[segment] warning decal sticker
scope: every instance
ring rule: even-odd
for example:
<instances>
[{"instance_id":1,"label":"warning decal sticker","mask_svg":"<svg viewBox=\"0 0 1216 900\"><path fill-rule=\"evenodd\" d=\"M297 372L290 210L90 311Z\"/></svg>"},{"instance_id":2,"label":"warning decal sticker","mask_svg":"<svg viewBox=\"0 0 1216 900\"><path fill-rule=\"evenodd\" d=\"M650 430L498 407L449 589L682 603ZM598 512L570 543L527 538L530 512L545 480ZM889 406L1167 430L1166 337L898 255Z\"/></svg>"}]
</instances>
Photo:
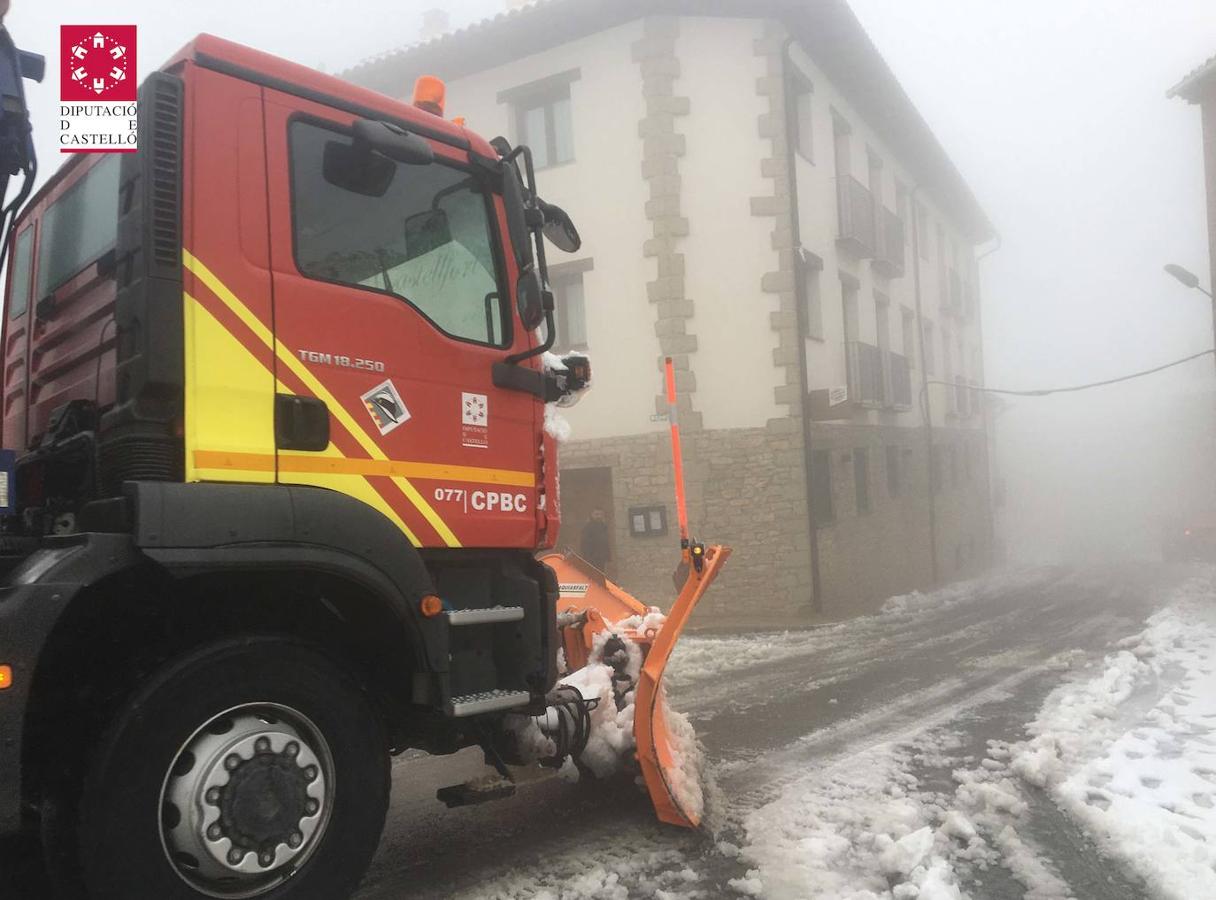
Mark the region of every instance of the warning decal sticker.
<instances>
[{"instance_id":1,"label":"warning decal sticker","mask_svg":"<svg viewBox=\"0 0 1216 900\"><path fill-rule=\"evenodd\" d=\"M382 436L387 434L410 419L411 415L391 379L383 382L364 394L361 398L371 417L377 426Z\"/></svg>"}]
</instances>

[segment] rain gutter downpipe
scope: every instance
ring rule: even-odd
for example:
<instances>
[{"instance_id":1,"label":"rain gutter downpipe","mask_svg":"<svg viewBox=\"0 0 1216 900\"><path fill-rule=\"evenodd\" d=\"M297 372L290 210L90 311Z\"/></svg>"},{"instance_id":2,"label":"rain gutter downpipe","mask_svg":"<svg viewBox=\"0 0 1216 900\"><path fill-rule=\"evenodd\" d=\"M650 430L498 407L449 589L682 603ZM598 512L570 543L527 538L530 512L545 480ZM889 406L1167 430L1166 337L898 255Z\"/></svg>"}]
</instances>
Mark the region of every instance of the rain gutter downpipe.
<instances>
[{"instance_id":1,"label":"rain gutter downpipe","mask_svg":"<svg viewBox=\"0 0 1216 900\"><path fill-rule=\"evenodd\" d=\"M987 564L991 567L996 546L996 517L992 486L992 474L993 460L996 455L996 429L995 417L991 415L988 403L984 401L981 405L986 448L985 468L985 499L987 534ZM995 243L976 258L976 302L975 306L976 322L981 344L982 383L986 381L986 362L983 347L984 338L982 293L979 286L979 263L1002 248L1002 235L997 231L994 236ZM972 399L984 400L988 395L980 394Z\"/></svg>"},{"instance_id":2,"label":"rain gutter downpipe","mask_svg":"<svg viewBox=\"0 0 1216 900\"><path fill-rule=\"evenodd\" d=\"M800 233L800 213L798 200L796 147L791 124L796 117L795 99L790 87L792 83L791 70L794 64L790 56L790 50L795 38L791 35L786 37L781 50L785 150L792 249L794 253L794 300L797 328L796 340L799 376L805 493L812 587L812 611L818 613L823 611L820 582L820 561L817 523L813 500L812 430L806 337L808 333L805 304L806 288Z\"/></svg>"},{"instance_id":3,"label":"rain gutter downpipe","mask_svg":"<svg viewBox=\"0 0 1216 900\"><path fill-rule=\"evenodd\" d=\"M912 226L912 252L916 317L921 379L920 401L926 449L928 516L931 586L936 587L939 581L936 516L936 496L939 486L935 484L935 452L925 343L925 333L922 301L919 222L920 217L917 213L917 197L921 186L918 182L911 190L909 196L909 216Z\"/></svg>"}]
</instances>

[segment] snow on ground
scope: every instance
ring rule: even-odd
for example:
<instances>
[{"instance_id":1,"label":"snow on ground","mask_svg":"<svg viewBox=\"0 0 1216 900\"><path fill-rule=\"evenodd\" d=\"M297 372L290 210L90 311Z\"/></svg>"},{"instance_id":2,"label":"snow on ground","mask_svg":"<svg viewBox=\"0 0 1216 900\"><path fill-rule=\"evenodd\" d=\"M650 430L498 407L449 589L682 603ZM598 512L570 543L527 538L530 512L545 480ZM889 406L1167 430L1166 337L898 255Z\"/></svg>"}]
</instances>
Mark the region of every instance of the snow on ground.
<instances>
[{"instance_id":1,"label":"snow on ground","mask_svg":"<svg viewBox=\"0 0 1216 900\"><path fill-rule=\"evenodd\" d=\"M658 900L703 900L709 896L701 885L702 876L689 864L685 854L679 850L657 847L643 835L631 841L621 840L620 836L594 835L602 839L594 847L548 859L531 866L521 866L513 873L472 891L453 894L452 900L630 900L637 897L646 897Z\"/></svg>"},{"instance_id":2,"label":"snow on ground","mask_svg":"<svg viewBox=\"0 0 1216 900\"><path fill-rule=\"evenodd\" d=\"M983 758L959 755L955 736L940 724L928 723L901 739L812 764L812 771L782 788L779 795L744 816L741 858L750 870L729 884L738 894L770 898L919 899L981 897L986 870L997 864L1021 883L1029 900L1067 900L1073 894L1037 840L1030 806L1044 791L1102 851L1165 898L1216 897L1216 621L1216 586L1211 575L1188 581L1136 636L1122 641L1102 662L1085 664L1048 696L1022 742L989 741ZM934 767L952 773L953 790L926 786L921 777ZM924 605L898 597L881 615L901 614ZM1062 654L1045 668L1069 669L1082 661L1078 654Z\"/></svg>"},{"instance_id":3,"label":"snow on ground","mask_svg":"<svg viewBox=\"0 0 1216 900\"><path fill-rule=\"evenodd\" d=\"M773 898L839 898L843 900L869 900L880 897L917 897L923 900L960 897L942 852L948 839L931 826L933 811L928 800L917 793L916 779L907 773L910 753L907 748L882 744L826 768L785 792L781 798L754 811L744 822L748 839L742 859L755 868L730 884L740 893Z\"/></svg>"},{"instance_id":4,"label":"snow on ground","mask_svg":"<svg viewBox=\"0 0 1216 900\"><path fill-rule=\"evenodd\" d=\"M965 604L982 602L1016 593L1060 577L1060 570L1052 566L1014 570L959 582L928 593L914 592L889 598L877 614L799 631L769 632L724 636L683 635L674 652L665 677L674 688L691 683L720 680L730 674L805 656L822 648L838 648L845 645L866 644L877 634L899 634L899 625L932 611L942 611Z\"/></svg>"},{"instance_id":5,"label":"snow on ground","mask_svg":"<svg viewBox=\"0 0 1216 900\"><path fill-rule=\"evenodd\" d=\"M1216 897L1216 613L1216 583L1208 576L1190 580L1175 596L1170 606L1150 618L1146 629L1107 657L1092 678L1054 691L1030 728L1031 740L1013 750L1011 769L1032 784L1045 787L1054 799L1092 834L1104 851L1144 878L1164 898Z\"/></svg>"},{"instance_id":6,"label":"snow on ground","mask_svg":"<svg viewBox=\"0 0 1216 900\"><path fill-rule=\"evenodd\" d=\"M960 755L960 739L945 723L961 711L946 712L899 739L822 761L815 771L783 789L777 799L752 811L743 822L747 837L741 857L750 867L745 884L732 885L739 891L777 900L911 900L956 900L981 896L985 870L999 863L1022 883L1028 900L1066 900L1071 895L1032 837L1018 829L1026 823L1027 803L1017 781L1003 762ZM922 782L927 771L935 768L953 770L953 791L930 787ZM999 699L1002 688L976 700L978 706ZM981 887L969 894L963 884Z\"/></svg>"},{"instance_id":7,"label":"snow on ground","mask_svg":"<svg viewBox=\"0 0 1216 900\"><path fill-rule=\"evenodd\" d=\"M780 900L911 900L959 900L983 897L987 870L999 865L1021 884L1026 900L1068 900L1073 896L1029 827L1028 804L1023 786L1007 765L1010 749L995 740L984 760L958 755L956 735L944 727L926 729L902 742L881 744L833 760L801 781L785 788L779 798L751 812L743 822L747 837L741 856L750 869L745 879L731 885L740 893ZM921 781L927 767L953 767L954 791L929 788Z\"/></svg>"},{"instance_id":8,"label":"snow on ground","mask_svg":"<svg viewBox=\"0 0 1216 900\"><path fill-rule=\"evenodd\" d=\"M747 710L783 691L831 697L819 689L843 670L846 687L878 662L894 665L892 691L825 723L809 712L804 731L781 731L781 741L730 757L712 749L708 828L695 832L664 828L644 818L597 823L598 808L577 831L563 832L535 855L513 860L495 877L442 895L470 900L686 900L750 896L782 900L980 900L992 896L1070 900L1077 884L1085 897L1104 896L1104 879L1117 887L1110 896L1140 896L1141 878L1165 898L1216 896L1216 644L1216 571L1187 583L1146 623L1125 610L1104 611L1124 590L1103 577L1039 568L891 599L873 616L801 632L684 638L673 656L675 708L695 709L692 721L705 724L723 697ZM1012 628L1014 645L984 641L981 650L919 678L900 673L900 665L923 666L937 640L971 641ZM616 719L611 687L599 676L579 686ZM1077 594L1093 596L1095 607L1076 617L1050 615ZM1095 616L1123 623L1097 642L1085 643ZM1039 599L1033 613L1017 612L1022 591ZM1101 642L1142 626L1142 632L1113 646ZM612 791L642 789L619 774ZM625 743L605 748L605 761L625 750Z\"/></svg>"}]
</instances>

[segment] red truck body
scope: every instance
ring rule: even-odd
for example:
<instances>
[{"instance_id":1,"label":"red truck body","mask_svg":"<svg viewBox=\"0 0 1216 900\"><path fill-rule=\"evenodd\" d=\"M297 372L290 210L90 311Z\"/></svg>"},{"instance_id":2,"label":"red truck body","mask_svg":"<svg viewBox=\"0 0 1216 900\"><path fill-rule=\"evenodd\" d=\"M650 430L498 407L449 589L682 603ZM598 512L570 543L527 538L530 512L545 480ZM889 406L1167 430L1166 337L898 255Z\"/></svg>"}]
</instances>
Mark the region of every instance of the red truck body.
<instances>
[{"instance_id":1,"label":"red truck body","mask_svg":"<svg viewBox=\"0 0 1216 900\"><path fill-rule=\"evenodd\" d=\"M701 821L693 749L672 744L659 680L686 618L730 552L681 537L687 577L666 629L635 599L626 608L653 624L645 633L609 622L590 591L562 607L555 566L607 585L602 574L565 559L536 557L558 539L557 444L545 431L545 403L572 403L591 379L585 356L545 357L555 333L544 246L576 251L581 241L567 214L538 196L529 149L484 139L436 114L214 37L200 36L140 87L138 153L76 156L42 188L15 222L4 328L0 479L15 454L15 476L0 504L0 835L37 827L68 892L118 899L337 900L351 893L376 848L389 797L388 757L413 747L441 755L476 745L497 775L437 792L451 806L510 794L512 764L560 767L588 747L593 710L625 710L637 697L637 760L661 819L688 826ZM562 640L603 671L609 694L590 696L558 681ZM634 667L624 641L637 643L648 661Z\"/></svg>"}]
</instances>

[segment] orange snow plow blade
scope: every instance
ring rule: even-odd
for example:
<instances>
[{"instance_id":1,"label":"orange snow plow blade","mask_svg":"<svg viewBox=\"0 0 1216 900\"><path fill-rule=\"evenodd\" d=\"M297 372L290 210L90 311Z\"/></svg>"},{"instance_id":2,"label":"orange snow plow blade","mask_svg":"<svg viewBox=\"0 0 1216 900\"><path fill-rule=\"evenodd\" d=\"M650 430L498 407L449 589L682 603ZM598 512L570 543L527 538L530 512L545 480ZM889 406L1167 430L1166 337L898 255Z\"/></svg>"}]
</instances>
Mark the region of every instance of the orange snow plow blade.
<instances>
[{"instance_id":1,"label":"orange snow plow blade","mask_svg":"<svg viewBox=\"0 0 1216 900\"><path fill-rule=\"evenodd\" d=\"M705 548L703 564L699 568L690 566L686 581L663 626L654 640L644 661L637 689L634 729L639 761L651 800L661 822L688 827L698 827L703 810L691 807L680 787L683 776L673 750L672 735L667 722L665 693L661 689L661 680L672 651L693 610L729 555L730 548L716 545Z\"/></svg>"},{"instance_id":2,"label":"orange snow plow blade","mask_svg":"<svg viewBox=\"0 0 1216 900\"><path fill-rule=\"evenodd\" d=\"M555 570L560 585L558 608L561 637L568 668L571 672L586 665L596 634L624 620L640 617L642 626L617 630L642 648L644 658L636 688L634 729L637 757L650 798L660 821L689 828L700 825L702 811L681 787L688 776L683 774L666 712L666 700L661 681L672 651L692 612L730 554L729 547L711 546L704 548L700 565L689 565L685 581L661 628L647 627L646 618L652 610L605 577L598 569L572 553L548 555L542 559Z\"/></svg>"}]
</instances>

